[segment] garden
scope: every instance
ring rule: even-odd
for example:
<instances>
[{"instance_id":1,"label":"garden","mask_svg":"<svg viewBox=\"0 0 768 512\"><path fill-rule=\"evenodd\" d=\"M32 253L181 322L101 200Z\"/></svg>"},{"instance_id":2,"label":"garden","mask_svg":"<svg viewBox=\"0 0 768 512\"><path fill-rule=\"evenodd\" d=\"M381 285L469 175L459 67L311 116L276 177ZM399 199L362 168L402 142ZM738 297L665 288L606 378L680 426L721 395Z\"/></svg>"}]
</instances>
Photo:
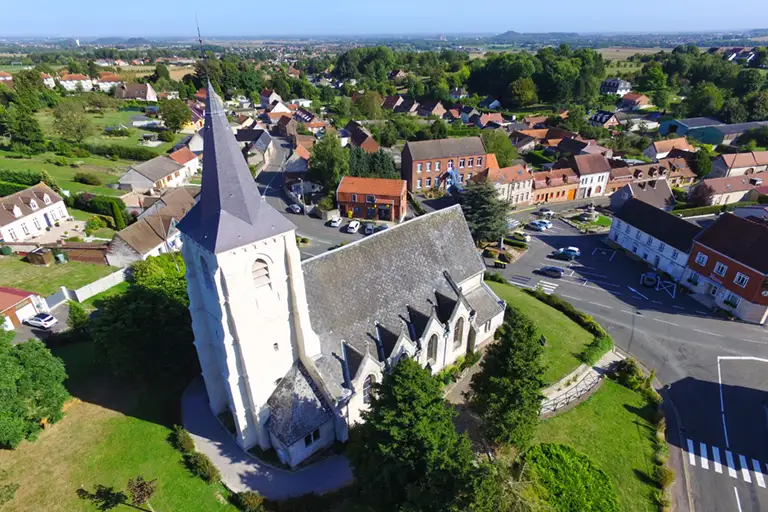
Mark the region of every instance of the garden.
<instances>
[{"instance_id":1,"label":"garden","mask_svg":"<svg viewBox=\"0 0 768 512\"><path fill-rule=\"evenodd\" d=\"M57 263L46 266L32 265L17 255L0 256L0 274L3 286L17 288L36 293L44 297L48 296L58 291L61 286L74 290L99 279L114 272L115 268L104 265L99 265L75 261L69 261L65 263Z\"/></svg>"}]
</instances>

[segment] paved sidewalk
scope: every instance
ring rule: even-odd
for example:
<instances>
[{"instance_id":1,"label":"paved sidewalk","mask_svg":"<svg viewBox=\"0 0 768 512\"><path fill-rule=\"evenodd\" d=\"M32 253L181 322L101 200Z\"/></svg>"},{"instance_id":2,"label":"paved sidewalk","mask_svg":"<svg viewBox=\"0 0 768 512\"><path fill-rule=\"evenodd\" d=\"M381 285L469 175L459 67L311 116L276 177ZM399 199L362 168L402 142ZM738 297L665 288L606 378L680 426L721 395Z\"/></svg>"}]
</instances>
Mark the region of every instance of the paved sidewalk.
<instances>
[{"instance_id":1,"label":"paved sidewalk","mask_svg":"<svg viewBox=\"0 0 768 512\"><path fill-rule=\"evenodd\" d=\"M223 483L231 490L237 492L252 490L271 500L280 500L311 493L320 494L338 489L351 483L353 479L352 471L345 456L333 455L298 471L289 471L275 468L263 463L247 453L239 447L230 433L225 430L209 408L207 395L202 378L198 377L189 385L182 398L182 423L193 437L197 451L207 455L221 472Z\"/></svg>"}]
</instances>

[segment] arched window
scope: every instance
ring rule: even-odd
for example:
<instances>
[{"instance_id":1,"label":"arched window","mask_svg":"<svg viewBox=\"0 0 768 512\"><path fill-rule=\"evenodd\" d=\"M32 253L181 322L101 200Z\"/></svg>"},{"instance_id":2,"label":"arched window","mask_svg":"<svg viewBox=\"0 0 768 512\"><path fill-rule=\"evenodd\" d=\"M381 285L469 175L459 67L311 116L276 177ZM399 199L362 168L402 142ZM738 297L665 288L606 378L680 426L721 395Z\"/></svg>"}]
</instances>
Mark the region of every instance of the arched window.
<instances>
[{"instance_id":1,"label":"arched window","mask_svg":"<svg viewBox=\"0 0 768 512\"><path fill-rule=\"evenodd\" d=\"M213 290L214 288L213 278L206 260L201 256L200 259L200 270L203 276L204 281L206 288Z\"/></svg>"},{"instance_id":2,"label":"arched window","mask_svg":"<svg viewBox=\"0 0 768 512\"><path fill-rule=\"evenodd\" d=\"M436 334L433 334L430 338L428 344L428 348L427 352L428 356L428 361L432 363L436 362L437 354L438 338Z\"/></svg>"},{"instance_id":3,"label":"arched window","mask_svg":"<svg viewBox=\"0 0 768 512\"><path fill-rule=\"evenodd\" d=\"M461 316L456 323L454 329L454 341L453 343L454 349L460 347L462 343L463 337L463 330L464 320Z\"/></svg>"},{"instance_id":4,"label":"arched window","mask_svg":"<svg viewBox=\"0 0 768 512\"><path fill-rule=\"evenodd\" d=\"M372 393L373 395L373 390L372 386L376 383L376 377L372 374L365 379L363 386L363 397L364 403L368 404L371 403Z\"/></svg>"},{"instance_id":5,"label":"arched window","mask_svg":"<svg viewBox=\"0 0 768 512\"><path fill-rule=\"evenodd\" d=\"M268 265L265 261L261 259L257 259L252 266L252 278L255 289L270 285L270 279Z\"/></svg>"}]
</instances>

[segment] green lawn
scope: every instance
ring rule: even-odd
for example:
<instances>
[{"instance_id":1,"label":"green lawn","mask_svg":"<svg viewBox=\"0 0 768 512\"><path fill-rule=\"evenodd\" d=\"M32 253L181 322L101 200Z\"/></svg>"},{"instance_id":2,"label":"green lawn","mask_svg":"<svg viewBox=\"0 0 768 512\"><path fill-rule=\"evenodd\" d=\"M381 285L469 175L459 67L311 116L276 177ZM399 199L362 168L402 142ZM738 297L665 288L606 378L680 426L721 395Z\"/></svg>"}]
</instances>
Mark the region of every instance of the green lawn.
<instances>
[{"instance_id":1,"label":"green lawn","mask_svg":"<svg viewBox=\"0 0 768 512\"><path fill-rule=\"evenodd\" d=\"M653 441L652 412L643 396L607 379L602 388L586 401L573 409L544 421L539 425L535 441L568 444L592 458L613 480L618 493L620 510L630 512L648 512L659 510L652 497L657 486L651 483L653 471Z\"/></svg>"},{"instance_id":2,"label":"green lawn","mask_svg":"<svg viewBox=\"0 0 768 512\"><path fill-rule=\"evenodd\" d=\"M554 383L576 369L581 363L578 357L587 345L593 341L593 336L568 318L562 313L511 285L492 282L486 282L500 298L521 311L536 324L541 334L545 335L547 343L544 350L543 359L547 367L544 376L545 383Z\"/></svg>"},{"instance_id":3,"label":"green lawn","mask_svg":"<svg viewBox=\"0 0 768 512\"><path fill-rule=\"evenodd\" d=\"M235 508L226 502L227 491L220 485L209 485L191 474L182 463L181 455L167 441L171 425L178 421L178 394L163 390L139 391L102 374L95 360L92 344L85 342L54 349L54 353L64 360L69 377L67 387L76 400L67 405L64 419L43 432L35 442L24 442L15 450L0 451L0 465L10 476L9 480L20 485L15 498L7 507L11 510L81 511L89 512L98 510L96 506L77 497L76 490L82 486L92 492L98 483L124 491L128 479L141 475L147 479L156 479L158 489L150 501L153 511L221 511L234 512ZM131 510L130 506L119 506L116 510Z\"/></svg>"},{"instance_id":4,"label":"green lawn","mask_svg":"<svg viewBox=\"0 0 768 512\"><path fill-rule=\"evenodd\" d=\"M67 211L76 221L88 221L94 214L85 211L67 207Z\"/></svg>"},{"instance_id":5,"label":"green lawn","mask_svg":"<svg viewBox=\"0 0 768 512\"><path fill-rule=\"evenodd\" d=\"M0 282L4 286L35 292L45 297L54 293L62 286L72 289L77 289L98 279L117 271L114 267L71 261L65 264L52 264L48 267L31 265L15 255L9 256L0 256Z\"/></svg>"},{"instance_id":6,"label":"green lawn","mask_svg":"<svg viewBox=\"0 0 768 512\"><path fill-rule=\"evenodd\" d=\"M107 298L123 294L128 290L130 283L125 281L113 287L98 294L97 294L82 302L84 307L89 310L98 309L102 301Z\"/></svg>"},{"instance_id":7,"label":"green lawn","mask_svg":"<svg viewBox=\"0 0 768 512\"><path fill-rule=\"evenodd\" d=\"M92 236L99 238L109 239L113 239L112 238L115 233L115 230L108 228L101 228L92 233Z\"/></svg>"},{"instance_id":8,"label":"green lawn","mask_svg":"<svg viewBox=\"0 0 768 512\"><path fill-rule=\"evenodd\" d=\"M608 217L603 215L599 215L597 219L594 223L595 224L604 227L610 227L612 223L612 219Z\"/></svg>"}]
</instances>

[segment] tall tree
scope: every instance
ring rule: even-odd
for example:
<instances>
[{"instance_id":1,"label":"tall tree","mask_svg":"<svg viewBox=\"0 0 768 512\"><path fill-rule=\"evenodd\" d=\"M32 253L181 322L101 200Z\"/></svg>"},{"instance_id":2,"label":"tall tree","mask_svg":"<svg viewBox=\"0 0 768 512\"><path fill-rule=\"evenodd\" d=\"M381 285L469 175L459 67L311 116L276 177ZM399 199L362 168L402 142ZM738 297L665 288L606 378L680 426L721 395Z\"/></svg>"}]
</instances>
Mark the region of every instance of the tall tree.
<instances>
[{"instance_id":1,"label":"tall tree","mask_svg":"<svg viewBox=\"0 0 768 512\"><path fill-rule=\"evenodd\" d=\"M665 88L660 88L655 90L651 94L651 100L653 104L658 108L664 111L668 108L671 102L671 93L669 89Z\"/></svg>"},{"instance_id":2,"label":"tall tree","mask_svg":"<svg viewBox=\"0 0 768 512\"><path fill-rule=\"evenodd\" d=\"M440 139L447 138L448 133L446 123L441 119L437 119L431 124L430 129L432 139Z\"/></svg>"},{"instance_id":3,"label":"tall tree","mask_svg":"<svg viewBox=\"0 0 768 512\"><path fill-rule=\"evenodd\" d=\"M509 209L509 203L498 196L493 183L488 180L467 185L461 197L461 206L474 240L477 242L498 240L507 233L507 216Z\"/></svg>"},{"instance_id":4,"label":"tall tree","mask_svg":"<svg viewBox=\"0 0 768 512\"><path fill-rule=\"evenodd\" d=\"M167 128L175 132L182 128L187 123L191 121L191 112L185 102L179 99L173 99L169 100L160 101L160 114Z\"/></svg>"},{"instance_id":5,"label":"tall tree","mask_svg":"<svg viewBox=\"0 0 768 512\"><path fill-rule=\"evenodd\" d=\"M356 106L360 113L368 119L380 119L384 115L381 107L382 103L382 97L377 91L366 91L357 99Z\"/></svg>"},{"instance_id":6,"label":"tall tree","mask_svg":"<svg viewBox=\"0 0 768 512\"><path fill-rule=\"evenodd\" d=\"M725 101L718 117L722 121L730 124L741 123L746 121L748 117L748 113L747 109L739 98L730 98Z\"/></svg>"},{"instance_id":7,"label":"tall tree","mask_svg":"<svg viewBox=\"0 0 768 512\"><path fill-rule=\"evenodd\" d=\"M405 510L429 512L461 511L469 489L473 456L468 439L457 434L452 421L454 411L445 403L439 383L429 372L412 359L404 358L384 378L381 385L377 385L369 411L362 413L365 421L352 431L348 452L363 500L371 510L380 511Z\"/></svg>"},{"instance_id":8,"label":"tall tree","mask_svg":"<svg viewBox=\"0 0 768 512\"><path fill-rule=\"evenodd\" d=\"M735 93L740 96L744 96L759 91L766 83L765 76L757 69L745 69L739 72L736 84Z\"/></svg>"},{"instance_id":9,"label":"tall tree","mask_svg":"<svg viewBox=\"0 0 768 512\"><path fill-rule=\"evenodd\" d=\"M323 138L316 142L312 149L312 156L310 160L309 175L310 180L321 185L327 190L335 190L343 176L347 175L349 171L349 153L341 146L341 142L338 136L334 134L327 134Z\"/></svg>"},{"instance_id":10,"label":"tall tree","mask_svg":"<svg viewBox=\"0 0 768 512\"><path fill-rule=\"evenodd\" d=\"M694 116L714 116L718 114L722 107L724 102L724 98L722 90L712 83L708 82L702 82L696 85L684 102L689 115Z\"/></svg>"},{"instance_id":11,"label":"tall tree","mask_svg":"<svg viewBox=\"0 0 768 512\"><path fill-rule=\"evenodd\" d=\"M710 174L712 167L712 161L710 151L705 147L700 147L695 154L691 165L698 178L702 179Z\"/></svg>"},{"instance_id":12,"label":"tall tree","mask_svg":"<svg viewBox=\"0 0 768 512\"><path fill-rule=\"evenodd\" d=\"M538 94L536 85L532 78L528 77L520 78L510 83L505 96L505 101L512 106L517 107L525 107L534 104L538 101Z\"/></svg>"},{"instance_id":13,"label":"tall tree","mask_svg":"<svg viewBox=\"0 0 768 512\"><path fill-rule=\"evenodd\" d=\"M154 71L150 79L154 83L158 82L160 79L171 80L170 74L168 69L166 65L161 63L156 63Z\"/></svg>"},{"instance_id":14,"label":"tall tree","mask_svg":"<svg viewBox=\"0 0 768 512\"><path fill-rule=\"evenodd\" d=\"M518 158L518 153L512 142L505 132L498 130L483 130L482 137L486 152L495 154L498 163L500 167L508 167L512 165L514 160Z\"/></svg>"},{"instance_id":15,"label":"tall tree","mask_svg":"<svg viewBox=\"0 0 768 512\"><path fill-rule=\"evenodd\" d=\"M747 99L748 117L750 121L759 121L768 120L768 90L764 90L753 94Z\"/></svg>"},{"instance_id":16,"label":"tall tree","mask_svg":"<svg viewBox=\"0 0 768 512\"><path fill-rule=\"evenodd\" d=\"M90 120L86 114L84 106L82 102L78 100L62 101L54 110L53 114L54 118L54 130L63 138L70 141L81 142L92 133L92 126Z\"/></svg>"},{"instance_id":17,"label":"tall tree","mask_svg":"<svg viewBox=\"0 0 768 512\"><path fill-rule=\"evenodd\" d=\"M12 103L6 110L4 123L12 142L18 142L25 145L30 146L42 143L44 139L42 130L32 111L23 105L19 105Z\"/></svg>"},{"instance_id":18,"label":"tall tree","mask_svg":"<svg viewBox=\"0 0 768 512\"><path fill-rule=\"evenodd\" d=\"M544 368L541 357L543 351L535 325L515 309L509 308L505 316L505 323L501 329L500 339L488 347L479 372L472 377L471 386L471 407L483 418L485 435L492 443L501 444L511 443L520 450L524 450L532 440L537 422L543 396L540 391L543 385L542 379Z\"/></svg>"}]
</instances>

